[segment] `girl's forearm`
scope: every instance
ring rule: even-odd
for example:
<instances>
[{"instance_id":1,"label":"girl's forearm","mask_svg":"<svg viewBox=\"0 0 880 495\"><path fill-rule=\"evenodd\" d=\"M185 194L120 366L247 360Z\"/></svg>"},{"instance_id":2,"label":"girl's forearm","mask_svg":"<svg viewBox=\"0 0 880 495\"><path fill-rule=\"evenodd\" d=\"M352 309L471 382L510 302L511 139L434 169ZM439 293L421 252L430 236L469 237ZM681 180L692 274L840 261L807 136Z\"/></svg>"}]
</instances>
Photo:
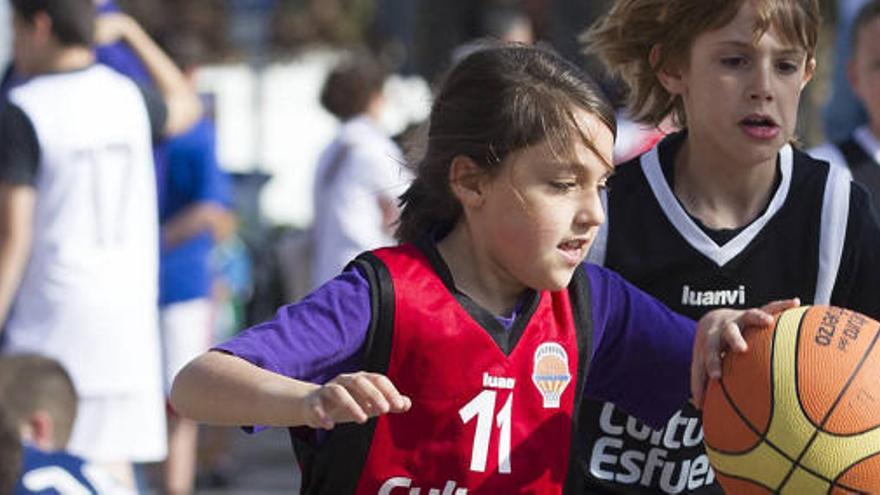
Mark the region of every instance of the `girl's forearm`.
<instances>
[{"instance_id":1,"label":"girl's forearm","mask_svg":"<svg viewBox=\"0 0 880 495\"><path fill-rule=\"evenodd\" d=\"M237 357L212 350L189 363L175 378L171 394L171 403L177 413L200 422L221 425L299 426L306 424L304 397L320 386L291 379L260 368Z\"/></svg>"}]
</instances>

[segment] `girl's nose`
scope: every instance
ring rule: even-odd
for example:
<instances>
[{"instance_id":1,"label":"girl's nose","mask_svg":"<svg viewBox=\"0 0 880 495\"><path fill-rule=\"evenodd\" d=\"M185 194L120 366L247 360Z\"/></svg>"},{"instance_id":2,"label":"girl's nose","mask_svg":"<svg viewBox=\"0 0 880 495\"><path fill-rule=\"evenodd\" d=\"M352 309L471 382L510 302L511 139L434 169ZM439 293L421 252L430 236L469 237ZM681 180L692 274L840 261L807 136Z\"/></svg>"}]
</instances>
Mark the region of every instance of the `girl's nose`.
<instances>
[{"instance_id":1,"label":"girl's nose","mask_svg":"<svg viewBox=\"0 0 880 495\"><path fill-rule=\"evenodd\" d=\"M575 219L575 224L581 228L590 228L601 224L605 222L604 194L593 192L588 192L576 214Z\"/></svg>"}]
</instances>

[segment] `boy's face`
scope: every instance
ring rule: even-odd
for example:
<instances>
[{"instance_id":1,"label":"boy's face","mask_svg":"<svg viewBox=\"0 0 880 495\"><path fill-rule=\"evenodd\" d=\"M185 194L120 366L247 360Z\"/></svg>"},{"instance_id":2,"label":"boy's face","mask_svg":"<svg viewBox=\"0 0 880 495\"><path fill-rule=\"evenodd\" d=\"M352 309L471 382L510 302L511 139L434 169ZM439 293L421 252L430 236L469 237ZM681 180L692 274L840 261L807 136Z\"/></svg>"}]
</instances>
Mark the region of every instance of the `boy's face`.
<instances>
[{"instance_id":1,"label":"boy's face","mask_svg":"<svg viewBox=\"0 0 880 495\"><path fill-rule=\"evenodd\" d=\"M606 165L612 162L613 134L596 116L579 109L575 113L583 133L593 144L601 157L597 155L581 142L575 143L572 158L564 158L555 153L553 147L546 141L513 152L504 159L502 170L483 184L480 205L471 209L467 219L481 235L480 259L489 261L487 270L500 282L496 286L510 285L511 291L518 292L524 287L549 290L558 290L568 285L574 270L583 260L605 215L599 194L612 170Z\"/></svg>"},{"instance_id":2,"label":"boy's face","mask_svg":"<svg viewBox=\"0 0 880 495\"><path fill-rule=\"evenodd\" d=\"M805 48L788 44L775 28L771 28L755 43L753 32L757 17L752 2L745 2L736 16L731 22L719 29L702 33L694 40L687 66L677 72L660 76L666 88L674 94L681 94L686 112L690 139L699 140L700 145L713 155L746 163L762 163L774 160L779 149L788 142L794 132L800 95L813 73L814 61L808 60Z\"/></svg>"},{"instance_id":3,"label":"boy's face","mask_svg":"<svg viewBox=\"0 0 880 495\"><path fill-rule=\"evenodd\" d=\"M867 111L872 129L876 135L880 136L880 17L877 17L861 28L858 34L853 57L849 67L849 76L855 93L863 103Z\"/></svg>"}]
</instances>

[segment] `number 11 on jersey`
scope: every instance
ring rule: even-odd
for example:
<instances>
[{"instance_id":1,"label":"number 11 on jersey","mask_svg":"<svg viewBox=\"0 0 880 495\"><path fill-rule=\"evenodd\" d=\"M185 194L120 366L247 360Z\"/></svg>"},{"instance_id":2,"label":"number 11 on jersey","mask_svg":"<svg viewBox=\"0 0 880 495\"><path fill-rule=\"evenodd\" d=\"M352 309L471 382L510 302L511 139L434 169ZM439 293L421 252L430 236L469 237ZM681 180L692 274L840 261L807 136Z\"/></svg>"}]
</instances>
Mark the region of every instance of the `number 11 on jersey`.
<instances>
[{"instance_id":1,"label":"number 11 on jersey","mask_svg":"<svg viewBox=\"0 0 880 495\"><path fill-rule=\"evenodd\" d=\"M478 472L485 472L492 429L493 415L495 418L495 424L499 430L498 453L498 472L504 474L511 473L510 455L511 445L511 416L513 391L511 391L497 415L495 413L497 394L496 390L485 389L458 411L461 419L466 425L476 416L477 422L473 443L470 470Z\"/></svg>"}]
</instances>

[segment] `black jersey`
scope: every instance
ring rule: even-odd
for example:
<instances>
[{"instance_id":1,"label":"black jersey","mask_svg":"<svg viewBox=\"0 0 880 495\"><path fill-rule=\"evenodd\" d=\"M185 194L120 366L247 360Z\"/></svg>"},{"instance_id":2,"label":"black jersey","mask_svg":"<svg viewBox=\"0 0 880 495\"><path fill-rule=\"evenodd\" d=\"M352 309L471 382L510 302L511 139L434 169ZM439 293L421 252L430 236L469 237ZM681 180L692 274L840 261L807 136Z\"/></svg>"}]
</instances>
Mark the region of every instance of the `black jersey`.
<instances>
[{"instance_id":1,"label":"black jersey","mask_svg":"<svg viewBox=\"0 0 880 495\"><path fill-rule=\"evenodd\" d=\"M846 162L854 181L864 186L872 197L872 204L876 216L880 211L880 162L878 158L880 154L880 146L867 128L863 127L859 129L847 139L835 144Z\"/></svg>"},{"instance_id":2,"label":"black jersey","mask_svg":"<svg viewBox=\"0 0 880 495\"><path fill-rule=\"evenodd\" d=\"M670 136L645 155L617 167L607 199L608 220L591 251L589 259L613 269L672 308L695 319L718 307L756 307L772 300L798 296L804 304L828 303L853 309L880 319L880 228L869 211L869 199L863 188L851 182L843 168L832 167L786 145L777 159L778 177L776 189L762 214L746 227L732 232L713 232L687 213L671 191L672 161L685 136L679 134ZM609 403L593 402L585 405L585 414L591 415L592 429L587 429L588 481L597 493L722 493L705 453L699 412L689 405L673 417L663 430L652 430Z\"/></svg>"}]
</instances>

